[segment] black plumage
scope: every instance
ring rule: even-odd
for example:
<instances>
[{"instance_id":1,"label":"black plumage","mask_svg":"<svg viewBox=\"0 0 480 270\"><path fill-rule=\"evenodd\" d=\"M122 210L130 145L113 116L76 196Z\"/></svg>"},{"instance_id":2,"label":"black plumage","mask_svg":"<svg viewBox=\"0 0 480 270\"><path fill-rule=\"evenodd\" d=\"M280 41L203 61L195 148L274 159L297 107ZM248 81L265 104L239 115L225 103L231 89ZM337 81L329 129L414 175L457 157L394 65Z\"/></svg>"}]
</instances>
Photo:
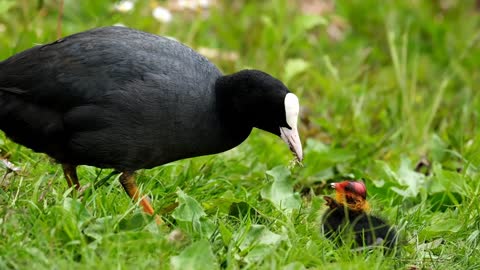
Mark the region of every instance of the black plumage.
<instances>
[{"instance_id":1,"label":"black plumage","mask_svg":"<svg viewBox=\"0 0 480 270\"><path fill-rule=\"evenodd\" d=\"M123 183L128 193L126 182L133 183L132 174L135 170L154 167L176 160L226 151L238 145L247 138L254 126L282 137L301 161L301 145L296 127L287 125L286 97L290 92L284 84L266 73L255 70L246 70L225 76L209 61L188 47L170 39L123 27L104 27L72 35L52 43L31 48L0 62L0 129L13 140L38 152L46 153L64 165L68 182L78 185L75 172L76 165L91 165L104 168L113 168L124 173Z\"/></svg>"},{"instance_id":2,"label":"black plumage","mask_svg":"<svg viewBox=\"0 0 480 270\"><path fill-rule=\"evenodd\" d=\"M348 244L355 248L369 246L384 246L388 252L396 246L398 236L396 230L390 226L382 219L368 213L368 203L357 201L366 199L366 190L363 185L359 190L365 190L360 194L354 194L356 191L347 187L352 187L351 183L357 184L361 182L344 181L346 182L335 183L337 192L337 198L344 198L344 200L338 200L328 196L324 196L328 208L322 218L322 230L326 237L333 240L338 244ZM341 186L342 183L350 183L347 185Z\"/></svg>"}]
</instances>

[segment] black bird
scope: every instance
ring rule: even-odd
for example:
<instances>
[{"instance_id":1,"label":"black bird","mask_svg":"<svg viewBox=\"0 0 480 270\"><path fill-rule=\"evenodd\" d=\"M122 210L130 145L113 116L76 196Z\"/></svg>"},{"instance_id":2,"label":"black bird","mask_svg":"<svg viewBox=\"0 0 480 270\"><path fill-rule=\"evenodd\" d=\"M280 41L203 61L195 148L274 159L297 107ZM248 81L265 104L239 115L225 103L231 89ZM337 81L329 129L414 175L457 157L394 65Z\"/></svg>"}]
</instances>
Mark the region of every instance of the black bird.
<instances>
[{"instance_id":1,"label":"black bird","mask_svg":"<svg viewBox=\"0 0 480 270\"><path fill-rule=\"evenodd\" d=\"M332 187L336 189L336 199L326 196L324 198L329 209L324 213L322 221L323 232L327 237L336 241L340 244L343 243L353 244L354 247L373 246L384 246L388 252L396 245L398 237L396 231L392 228L382 219L372 215L368 214L369 206L366 200L367 192L365 183L357 181L345 181L337 183L332 183Z\"/></svg>"},{"instance_id":2,"label":"black bird","mask_svg":"<svg viewBox=\"0 0 480 270\"><path fill-rule=\"evenodd\" d=\"M297 129L298 99L282 82L263 72L256 70L243 70L230 75L224 75L207 59L181 43L167 38L124 27L103 27L75 34L46 45L36 46L0 62L0 129L14 141L38 152L46 153L62 164L68 186L80 187L75 168L79 165L90 165L102 168L112 168L122 173L119 180L132 200L139 200L146 213L153 214L153 209L147 198L141 197L134 180L134 172L139 169L155 167L175 160L223 152L237 146L247 138L254 127L264 130L279 136L288 144L298 160L302 160L302 148Z\"/></svg>"}]
</instances>

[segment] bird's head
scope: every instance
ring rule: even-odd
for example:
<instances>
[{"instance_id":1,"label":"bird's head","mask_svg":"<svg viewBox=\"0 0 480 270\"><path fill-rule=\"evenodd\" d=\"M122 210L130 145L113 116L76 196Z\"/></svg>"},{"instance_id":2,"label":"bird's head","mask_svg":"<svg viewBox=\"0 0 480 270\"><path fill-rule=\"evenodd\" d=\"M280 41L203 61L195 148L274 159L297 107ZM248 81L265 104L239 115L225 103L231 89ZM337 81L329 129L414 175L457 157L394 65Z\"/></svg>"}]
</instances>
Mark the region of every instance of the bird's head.
<instances>
[{"instance_id":1,"label":"bird's head","mask_svg":"<svg viewBox=\"0 0 480 270\"><path fill-rule=\"evenodd\" d=\"M369 206L367 200L366 202L367 192L366 187L364 183L360 181L341 181L343 182L332 183L331 187L335 189L336 193L336 200L338 204L345 205L350 209L356 211L369 211Z\"/></svg>"},{"instance_id":2,"label":"bird's head","mask_svg":"<svg viewBox=\"0 0 480 270\"><path fill-rule=\"evenodd\" d=\"M222 110L233 116L231 119L235 119L236 124L245 125L251 127L255 127L267 131L281 137L289 147L299 161L303 161L303 153L302 146L297 127L297 122L299 111L299 101L296 95L290 92L289 90L282 82L268 74L257 70L244 70L230 75L224 76L217 80L216 85L217 95L221 100L223 104Z\"/></svg>"}]
</instances>

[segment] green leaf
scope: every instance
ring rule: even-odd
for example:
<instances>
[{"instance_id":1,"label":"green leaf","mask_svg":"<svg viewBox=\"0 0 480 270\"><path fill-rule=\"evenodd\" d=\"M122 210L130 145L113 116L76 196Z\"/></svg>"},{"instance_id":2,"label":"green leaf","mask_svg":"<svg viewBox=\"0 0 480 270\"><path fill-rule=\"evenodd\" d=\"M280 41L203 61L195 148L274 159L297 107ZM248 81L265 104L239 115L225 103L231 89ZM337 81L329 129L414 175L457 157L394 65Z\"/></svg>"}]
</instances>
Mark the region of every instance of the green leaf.
<instances>
[{"instance_id":1,"label":"green leaf","mask_svg":"<svg viewBox=\"0 0 480 270\"><path fill-rule=\"evenodd\" d=\"M183 250L178 256L171 257L170 262L173 269L190 270L188 269L220 269L217 263L214 255L211 249L210 243L205 239L199 241L192 244L188 247Z\"/></svg>"},{"instance_id":2,"label":"green leaf","mask_svg":"<svg viewBox=\"0 0 480 270\"><path fill-rule=\"evenodd\" d=\"M433 161L437 161L442 162L446 156L447 155L448 147L444 141L436 134L435 133L432 137L430 141L430 152Z\"/></svg>"},{"instance_id":3,"label":"green leaf","mask_svg":"<svg viewBox=\"0 0 480 270\"><path fill-rule=\"evenodd\" d=\"M431 182L431 186L429 188L429 193L431 194L440 192L444 192L457 193L465 196L466 193L462 186L465 182L461 174L451 171L443 169L439 163L434 163L433 168L434 177Z\"/></svg>"},{"instance_id":4,"label":"green leaf","mask_svg":"<svg viewBox=\"0 0 480 270\"><path fill-rule=\"evenodd\" d=\"M232 203L237 203L242 202L242 200L237 198L236 199L236 195L230 190L225 191L220 197L216 197L212 199L207 202L209 207L212 208L218 209L220 213L228 213L231 207Z\"/></svg>"},{"instance_id":5,"label":"green leaf","mask_svg":"<svg viewBox=\"0 0 480 270\"><path fill-rule=\"evenodd\" d=\"M118 228L123 231L132 230L138 230L141 228L143 228L150 223L153 223L153 220L148 217L147 218L143 212L135 212L137 213L133 213L133 214L121 219L118 225Z\"/></svg>"},{"instance_id":6,"label":"green leaf","mask_svg":"<svg viewBox=\"0 0 480 270\"><path fill-rule=\"evenodd\" d=\"M265 245L270 246L278 244L284 238L280 235L274 233L269 230L263 225L253 224L248 230L246 236L239 246L240 250L244 250L249 249L253 246L258 245ZM243 234L243 232L239 234Z\"/></svg>"},{"instance_id":7,"label":"green leaf","mask_svg":"<svg viewBox=\"0 0 480 270\"><path fill-rule=\"evenodd\" d=\"M186 231L205 237L210 237L215 230L215 226L212 221L206 218L206 214L201 205L193 198L189 196L181 190L178 190L177 193L178 197L179 205L171 215L177 220L179 227Z\"/></svg>"},{"instance_id":8,"label":"green leaf","mask_svg":"<svg viewBox=\"0 0 480 270\"><path fill-rule=\"evenodd\" d=\"M218 228L223 241L224 245L227 246L229 245L232 239L232 233L222 221L219 221L219 226Z\"/></svg>"},{"instance_id":9,"label":"green leaf","mask_svg":"<svg viewBox=\"0 0 480 270\"><path fill-rule=\"evenodd\" d=\"M201 217L205 217L206 215L201 205L193 198L189 196L181 190L178 190L177 193L178 197L179 205L173 212L172 215L177 221L198 222Z\"/></svg>"},{"instance_id":10,"label":"green leaf","mask_svg":"<svg viewBox=\"0 0 480 270\"><path fill-rule=\"evenodd\" d=\"M115 221L112 216L108 216L100 218L99 218L88 224L84 230L83 228L83 233L88 236L96 240L101 240L105 235L109 235L107 234L112 231L112 227L114 226L115 222Z\"/></svg>"},{"instance_id":11,"label":"green leaf","mask_svg":"<svg viewBox=\"0 0 480 270\"><path fill-rule=\"evenodd\" d=\"M465 221L458 219L454 212L450 211L441 213L437 212L435 215L431 216L430 225L424 228L419 234L421 240L426 241L434 239L440 237L444 237L448 234L453 234L457 233L461 231Z\"/></svg>"},{"instance_id":12,"label":"green leaf","mask_svg":"<svg viewBox=\"0 0 480 270\"><path fill-rule=\"evenodd\" d=\"M63 203L63 207L66 211L71 213L72 215L76 217L79 226L81 226L92 218L92 216L85 207L83 203L76 199L75 199L69 197L65 198Z\"/></svg>"},{"instance_id":13,"label":"green leaf","mask_svg":"<svg viewBox=\"0 0 480 270\"><path fill-rule=\"evenodd\" d=\"M405 190L393 188L394 191L405 197L416 197L419 193L421 188L425 187L425 175L424 175L413 170L410 166L410 162L407 158L402 158L400 167L396 179L400 185L405 186Z\"/></svg>"},{"instance_id":14,"label":"green leaf","mask_svg":"<svg viewBox=\"0 0 480 270\"><path fill-rule=\"evenodd\" d=\"M288 59L285 65L284 82L284 83L288 85L288 84L292 78L308 69L310 67L310 63L309 63L303 59Z\"/></svg>"},{"instance_id":15,"label":"green leaf","mask_svg":"<svg viewBox=\"0 0 480 270\"><path fill-rule=\"evenodd\" d=\"M398 194L404 197L415 197L419 194L422 189L425 190L426 184L426 176L413 170L410 165L410 161L406 158L402 158L400 168L395 172L386 162L382 161L376 161L378 167L379 173L383 178L376 181L373 183L378 187L382 187L385 183L385 181L390 183L391 189Z\"/></svg>"},{"instance_id":16,"label":"green leaf","mask_svg":"<svg viewBox=\"0 0 480 270\"><path fill-rule=\"evenodd\" d=\"M290 173L289 169L283 166L277 166L271 170L267 171L267 174L273 177L273 182L268 185L262 189L261 194L262 198L266 199L272 202L275 207L280 210L288 209L288 210L300 208L301 202L299 194L293 192L293 188L294 182L289 180Z\"/></svg>"},{"instance_id":17,"label":"green leaf","mask_svg":"<svg viewBox=\"0 0 480 270\"><path fill-rule=\"evenodd\" d=\"M238 232L233 238L238 242L240 242L238 246L241 252L246 253L244 260L249 263L262 260L265 257L273 252L276 248L279 243L285 239L285 237L281 235L274 233L267 229L264 225L260 225L254 224L249 227L245 227Z\"/></svg>"},{"instance_id":18,"label":"green leaf","mask_svg":"<svg viewBox=\"0 0 480 270\"><path fill-rule=\"evenodd\" d=\"M456 233L460 231L462 227L462 225L457 219L453 219L452 218L448 219L440 220L439 221L426 228L425 230L430 232L443 233L447 232Z\"/></svg>"}]
</instances>

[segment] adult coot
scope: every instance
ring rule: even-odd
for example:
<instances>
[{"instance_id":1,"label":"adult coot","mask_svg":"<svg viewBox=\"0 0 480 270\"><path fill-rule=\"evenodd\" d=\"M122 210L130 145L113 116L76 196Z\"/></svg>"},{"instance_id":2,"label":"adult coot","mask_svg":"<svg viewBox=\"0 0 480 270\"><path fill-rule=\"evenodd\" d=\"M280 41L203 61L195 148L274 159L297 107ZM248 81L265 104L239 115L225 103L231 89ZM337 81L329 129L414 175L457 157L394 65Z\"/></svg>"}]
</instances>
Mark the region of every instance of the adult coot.
<instances>
[{"instance_id":1,"label":"adult coot","mask_svg":"<svg viewBox=\"0 0 480 270\"><path fill-rule=\"evenodd\" d=\"M0 63L0 129L14 141L38 152L46 153L63 165L63 170L69 186L79 186L76 170L77 165L90 165L103 168L113 168L121 172L120 181L129 196L140 202L146 212L152 215L154 211L148 200L140 196L134 180L134 172L139 169L150 168L181 159L223 152L238 145L247 138L253 127L259 128L279 136L287 143L298 159L302 161L302 148L297 129L298 99L282 82L263 72L255 70L245 70L225 76L208 60L185 45L167 38L123 27L105 27L75 34L46 45L36 46L13 56Z\"/></svg>"}]
</instances>

